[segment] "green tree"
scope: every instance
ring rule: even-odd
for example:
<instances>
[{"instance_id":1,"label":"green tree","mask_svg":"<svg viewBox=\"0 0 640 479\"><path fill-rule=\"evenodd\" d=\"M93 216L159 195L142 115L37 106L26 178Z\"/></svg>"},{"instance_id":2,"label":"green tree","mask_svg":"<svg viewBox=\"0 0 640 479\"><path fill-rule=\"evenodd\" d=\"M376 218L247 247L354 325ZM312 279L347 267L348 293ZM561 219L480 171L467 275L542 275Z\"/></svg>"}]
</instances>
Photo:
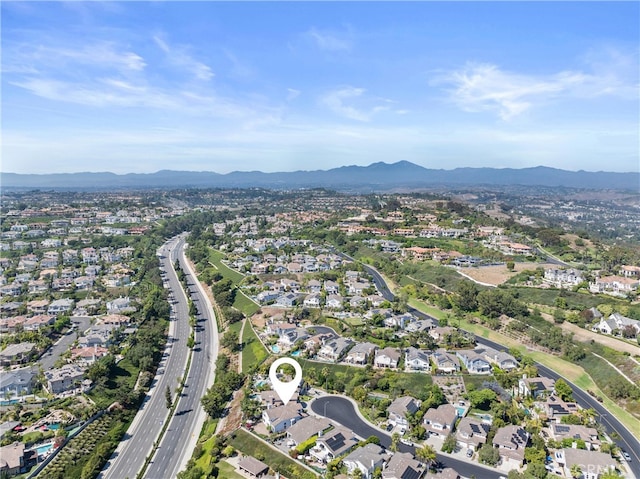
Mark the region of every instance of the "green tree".
<instances>
[{"instance_id":1,"label":"green tree","mask_svg":"<svg viewBox=\"0 0 640 479\"><path fill-rule=\"evenodd\" d=\"M440 449L444 452L449 453L453 453L455 450L457 446L457 442L456 437L453 433L449 433L443 442L442 449Z\"/></svg>"},{"instance_id":2,"label":"green tree","mask_svg":"<svg viewBox=\"0 0 640 479\"><path fill-rule=\"evenodd\" d=\"M416 448L415 453L417 459L422 462L428 465L432 464L436 459L436 451L430 444L426 444L420 448Z\"/></svg>"},{"instance_id":3,"label":"green tree","mask_svg":"<svg viewBox=\"0 0 640 479\"><path fill-rule=\"evenodd\" d=\"M463 311L474 311L478 308L477 297L479 291L477 286L473 281L463 280L458 283L456 289L457 295L455 301L458 308Z\"/></svg>"},{"instance_id":4,"label":"green tree","mask_svg":"<svg viewBox=\"0 0 640 479\"><path fill-rule=\"evenodd\" d=\"M167 384L165 391L165 400L166 408L169 409L171 408L172 404L172 396L170 387Z\"/></svg>"},{"instance_id":5,"label":"green tree","mask_svg":"<svg viewBox=\"0 0 640 479\"><path fill-rule=\"evenodd\" d=\"M579 464L572 464L570 468L570 473L573 478L577 478L581 477L582 473L582 470Z\"/></svg>"},{"instance_id":6,"label":"green tree","mask_svg":"<svg viewBox=\"0 0 640 479\"><path fill-rule=\"evenodd\" d=\"M568 385L564 379L560 378L555 382L555 391L558 396L564 401L573 401L573 392L572 388Z\"/></svg>"}]
</instances>

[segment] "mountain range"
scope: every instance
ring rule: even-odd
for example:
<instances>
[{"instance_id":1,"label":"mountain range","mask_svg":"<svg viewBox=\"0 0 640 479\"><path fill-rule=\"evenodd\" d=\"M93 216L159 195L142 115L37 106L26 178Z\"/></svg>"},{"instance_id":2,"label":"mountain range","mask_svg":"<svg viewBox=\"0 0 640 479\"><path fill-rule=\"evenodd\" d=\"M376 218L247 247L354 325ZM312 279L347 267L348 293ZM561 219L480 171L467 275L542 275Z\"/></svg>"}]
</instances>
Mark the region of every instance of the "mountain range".
<instances>
[{"instance_id":1,"label":"mountain range","mask_svg":"<svg viewBox=\"0 0 640 479\"><path fill-rule=\"evenodd\" d=\"M504 168L458 168L450 170L425 168L407 161L392 163L379 162L364 166L346 166L325 170L266 173L258 171L236 171L226 174L205 171L201 172L164 170L153 173L131 173L122 175L106 172L94 172L47 174L32 174L0 173L1 188L105 190L119 189L172 188L196 187L201 188L241 188L256 187L274 189L290 189L323 187L336 190L387 191L398 188L409 189L422 189L437 186L453 186L510 185L627 190L640 191L640 173L570 171L542 166L522 169Z\"/></svg>"}]
</instances>

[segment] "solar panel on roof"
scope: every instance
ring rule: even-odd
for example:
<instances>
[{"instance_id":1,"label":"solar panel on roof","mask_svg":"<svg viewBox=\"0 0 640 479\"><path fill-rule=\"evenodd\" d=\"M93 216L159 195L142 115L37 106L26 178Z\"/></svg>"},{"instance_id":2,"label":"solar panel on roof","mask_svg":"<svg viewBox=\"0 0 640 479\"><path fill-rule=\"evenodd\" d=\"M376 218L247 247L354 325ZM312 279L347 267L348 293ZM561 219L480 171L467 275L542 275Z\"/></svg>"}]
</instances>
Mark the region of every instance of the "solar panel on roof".
<instances>
[{"instance_id":1,"label":"solar panel on roof","mask_svg":"<svg viewBox=\"0 0 640 479\"><path fill-rule=\"evenodd\" d=\"M326 440L326 444L332 449L335 451L343 447L345 443L345 438L342 433L339 433L334 436Z\"/></svg>"},{"instance_id":2,"label":"solar panel on roof","mask_svg":"<svg viewBox=\"0 0 640 479\"><path fill-rule=\"evenodd\" d=\"M410 467L408 467L404 472L401 477L401 479L417 479L420 477L421 473Z\"/></svg>"},{"instance_id":3,"label":"solar panel on roof","mask_svg":"<svg viewBox=\"0 0 640 479\"><path fill-rule=\"evenodd\" d=\"M569 426L561 425L557 425L556 427L556 431L560 433L565 433L569 432L570 428Z\"/></svg>"}]
</instances>

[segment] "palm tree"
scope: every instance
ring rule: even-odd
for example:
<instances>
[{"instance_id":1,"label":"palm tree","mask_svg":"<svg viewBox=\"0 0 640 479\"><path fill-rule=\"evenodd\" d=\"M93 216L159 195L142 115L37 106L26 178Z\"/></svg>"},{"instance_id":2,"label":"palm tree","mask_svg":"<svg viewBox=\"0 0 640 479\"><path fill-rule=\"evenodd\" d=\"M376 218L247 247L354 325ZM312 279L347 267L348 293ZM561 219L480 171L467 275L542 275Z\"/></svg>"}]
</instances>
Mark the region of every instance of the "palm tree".
<instances>
[{"instance_id":1,"label":"palm tree","mask_svg":"<svg viewBox=\"0 0 640 479\"><path fill-rule=\"evenodd\" d=\"M582 473L582 470L579 464L573 464L570 468L570 473L573 478L577 478L581 477Z\"/></svg>"},{"instance_id":2,"label":"palm tree","mask_svg":"<svg viewBox=\"0 0 640 479\"><path fill-rule=\"evenodd\" d=\"M390 448L392 452L397 452L400 439L400 435L397 431L392 434L392 440Z\"/></svg>"},{"instance_id":3,"label":"palm tree","mask_svg":"<svg viewBox=\"0 0 640 479\"><path fill-rule=\"evenodd\" d=\"M416 449L415 453L417 458L422 462L429 465L436 461L436 451L430 444L426 444L422 447Z\"/></svg>"}]
</instances>

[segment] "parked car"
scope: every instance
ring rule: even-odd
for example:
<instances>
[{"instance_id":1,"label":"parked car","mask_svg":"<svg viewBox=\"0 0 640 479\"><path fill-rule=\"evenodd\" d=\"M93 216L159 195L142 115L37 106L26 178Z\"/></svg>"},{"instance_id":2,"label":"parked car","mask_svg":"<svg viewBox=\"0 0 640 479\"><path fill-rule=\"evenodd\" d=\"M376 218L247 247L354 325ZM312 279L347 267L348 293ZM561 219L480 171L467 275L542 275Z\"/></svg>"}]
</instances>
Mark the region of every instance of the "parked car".
<instances>
[{"instance_id":1,"label":"parked car","mask_svg":"<svg viewBox=\"0 0 640 479\"><path fill-rule=\"evenodd\" d=\"M473 450L471 449L467 449L466 454L467 457L471 458L473 455Z\"/></svg>"},{"instance_id":2,"label":"parked car","mask_svg":"<svg viewBox=\"0 0 640 479\"><path fill-rule=\"evenodd\" d=\"M631 457L626 451L622 450L621 453L622 456L627 462L631 462Z\"/></svg>"}]
</instances>

